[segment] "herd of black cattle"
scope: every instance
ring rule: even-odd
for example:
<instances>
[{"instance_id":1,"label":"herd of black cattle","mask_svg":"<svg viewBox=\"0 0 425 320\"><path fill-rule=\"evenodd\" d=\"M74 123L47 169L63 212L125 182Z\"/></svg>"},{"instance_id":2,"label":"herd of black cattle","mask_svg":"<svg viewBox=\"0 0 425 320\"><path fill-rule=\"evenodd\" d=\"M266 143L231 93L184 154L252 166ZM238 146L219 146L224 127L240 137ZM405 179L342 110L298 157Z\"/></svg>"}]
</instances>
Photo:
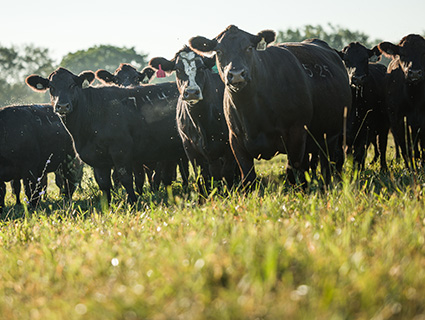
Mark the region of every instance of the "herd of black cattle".
<instances>
[{"instance_id":1,"label":"herd of black cattle","mask_svg":"<svg viewBox=\"0 0 425 320\"><path fill-rule=\"evenodd\" d=\"M416 159L420 159L425 146L425 40L422 36L409 34L396 45L385 41L370 50L357 42L350 43L341 52L330 48L326 42L316 39L295 43L273 44L275 33L269 29L254 35L230 26L212 40L198 36L189 40L189 45L176 53L172 60L154 57L142 72L124 63L112 74L105 70L89 71L76 75L61 67L45 78L38 75L27 76L26 82L33 90L50 93L51 104L37 105L7 106L0 109L0 206L3 207L6 190L5 182L10 180L17 196L23 179L27 198L33 205L38 201L46 185L47 172L57 171L57 183L66 195L72 195L81 173L78 158L93 168L96 181L110 202L112 181L125 187L130 203L137 201L136 192L141 194L147 174L152 187L171 184L179 167L184 185L188 183L189 161L201 177L200 181L223 180L231 187L236 180L246 187L252 185L256 179L253 159L269 159L280 152L288 155L287 178L292 184L303 179L305 170L316 171L319 163L325 181L342 168L345 152L349 151L360 168L364 167L366 149L373 143L382 170L387 170L386 153L389 130L408 168ZM146 84L156 74L160 77L174 72L177 82ZM388 67L371 61L382 54L393 58ZM104 84L91 86L96 77Z\"/></svg>"}]
</instances>

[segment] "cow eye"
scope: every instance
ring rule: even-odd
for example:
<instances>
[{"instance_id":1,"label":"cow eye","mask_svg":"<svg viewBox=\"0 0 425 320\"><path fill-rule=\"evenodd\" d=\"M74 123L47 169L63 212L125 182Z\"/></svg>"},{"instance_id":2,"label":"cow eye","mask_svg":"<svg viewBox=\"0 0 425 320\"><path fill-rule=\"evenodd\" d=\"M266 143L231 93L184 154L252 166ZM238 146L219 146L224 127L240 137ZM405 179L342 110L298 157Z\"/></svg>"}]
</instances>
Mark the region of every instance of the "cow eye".
<instances>
[{"instance_id":1,"label":"cow eye","mask_svg":"<svg viewBox=\"0 0 425 320\"><path fill-rule=\"evenodd\" d=\"M216 54L218 58L219 56L219 59L222 55L224 53L220 50L216 50Z\"/></svg>"},{"instance_id":2,"label":"cow eye","mask_svg":"<svg viewBox=\"0 0 425 320\"><path fill-rule=\"evenodd\" d=\"M249 54L250 53L252 52L254 47L252 46L248 46L246 50Z\"/></svg>"}]
</instances>

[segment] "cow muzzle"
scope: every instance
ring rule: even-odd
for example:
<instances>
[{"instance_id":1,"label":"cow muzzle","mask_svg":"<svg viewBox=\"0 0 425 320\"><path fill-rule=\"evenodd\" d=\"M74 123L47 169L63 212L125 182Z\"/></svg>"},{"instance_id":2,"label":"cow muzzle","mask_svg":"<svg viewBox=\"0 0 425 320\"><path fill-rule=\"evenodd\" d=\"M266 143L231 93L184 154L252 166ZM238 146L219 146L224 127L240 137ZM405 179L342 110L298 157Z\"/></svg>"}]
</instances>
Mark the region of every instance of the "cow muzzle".
<instances>
[{"instance_id":1,"label":"cow muzzle","mask_svg":"<svg viewBox=\"0 0 425 320\"><path fill-rule=\"evenodd\" d=\"M244 69L239 69L241 70L230 70L227 75L226 79L226 83L233 91L237 91L240 90L245 87L248 82L249 79L248 74Z\"/></svg>"},{"instance_id":2,"label":"cow muzzle","mask_svg":"<svg viewBox=\"0 0 425 320\"><path fill-rule=\"evenodd\" d=\"M61 104L57 103L55 106L55 112L59 114L60 116L64 116L70 112L71 111L71 107L69 103Z\"/></svg>"},{"instance_id":3,"label":"cow muzzle","mask_svg":"<svg viewBox=\"0 0 425 320\"><path fill-rule=\"evenodd\" d=\"M203 99L202 92L199 87L189 87L185 89L183 93L183 100L184 100L190 103L194 104L198 102Z\"/></svg>"},{"instance_id":4,"label":"cow muzzle","mask_svg":"<svg viewBox=\"0 0 425 320\"><path fill-rule=\"evenodd\" d=\"M412 83L415 83L420 81L424 79L423 73L421 69L417 70L409 69L407 75L407 80Z\"/></svg>"},{"instance_id":5,"label":"cow muzzle","mask_svg":"<svg viewBox=\"0 0 425 320\"><path fill-rule=\"evenodd\" d=\"M362 75L353 75L351 78L351 85L356 87L365 85L364 84L366 79L366 75L364 74Z\"/></svg>"}]
</instances>

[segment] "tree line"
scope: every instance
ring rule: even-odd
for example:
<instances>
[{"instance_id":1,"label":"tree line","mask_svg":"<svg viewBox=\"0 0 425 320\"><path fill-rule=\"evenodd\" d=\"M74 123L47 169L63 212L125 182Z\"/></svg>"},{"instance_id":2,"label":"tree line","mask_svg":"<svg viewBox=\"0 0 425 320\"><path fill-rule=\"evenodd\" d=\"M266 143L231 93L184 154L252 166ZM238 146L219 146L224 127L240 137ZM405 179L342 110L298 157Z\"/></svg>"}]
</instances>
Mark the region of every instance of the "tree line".
<instances>
[{"instance_id":1,"label":"tree line","mask_svg":"<svg viewBox=\"0 0 425 320\"><path fill-rule=\"evenodd\" d=\"M135 51L134 47L130 48L107 45L94 46L87 49L69 53L63 57L58 66L53 60L48 49L30 45L19 47L15 46L5 47L0 45L0 106L15 104L36 103L49 102L48 93L40 100L40 94L35 93L25 85L24 80L27 76L34 73L48 75L59 66L66 68L76 74L86 70L106 69L112 73L120 63L129 63L140 69L148 64L147 54ZM381 41L377 39L371 39L367 34L357 31L352 31L342 27L329 24L325 27L308 25L298 28L277 32L276 42L296 42L311 38L318 38L327 42L332 47L339 50L352 41L358 41L370 48Z\"/></svg>"}]
</instances>

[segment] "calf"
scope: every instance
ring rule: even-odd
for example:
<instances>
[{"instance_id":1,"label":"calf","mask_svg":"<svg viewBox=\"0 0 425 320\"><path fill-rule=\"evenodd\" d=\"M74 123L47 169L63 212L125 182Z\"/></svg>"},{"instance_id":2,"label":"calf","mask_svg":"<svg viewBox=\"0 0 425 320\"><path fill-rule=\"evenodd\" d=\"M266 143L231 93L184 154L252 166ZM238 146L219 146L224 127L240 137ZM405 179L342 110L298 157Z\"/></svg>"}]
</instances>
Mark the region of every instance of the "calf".
<instances>
[{"instance_id":1,"label":"calf","mask_svg":"<svg viewBox=\"0 0 425 320\"><path fill-rule=\"evenodd\" d=\"M277 45L266 45L275 40L275 32L268 30L253 35L239 29L232 25L212 40L197 36L189 41L191 49L205 54L215 52L217 66L222 80L225 84L224 101L224 111L229 130L230 144L241 171L243 181L246 186L251 185L256 178L253 160L257 158L269 159L278 153L288 154L288 164L287 171L289 180L294 183L297 174L302 180L303 172L309 168L308 154L319 152L324 176L329 179L329 161L336 161L337 155L341 156L342 148L337 149L342 131L344 107L351 107L351 95L347 73L339 56L323 41L315 40Z\"/></svg>"},{"instance_id":2,"label":"calf","mask_svg":"<svg viewBox=\"0 0 425 320\"><path fill-rule=\"evenodd\" d=\"M206 179L212 176L215 181L223 179L231 186L235 178L237 165L229 144L228 135L228 130L223 111L223 101L224 85L217 73L213 73L211 69L215 64L215 59L203 57L195 53L189 47L183 47L171 61L161 57L151 59L150 66L158 70L160 65L165 72L176 72L176 81L180 95L177 106L177 125L186 153L194 168L199 165L201 169L201 175Z\"/></svg>"},{"instance_id":3,"label":"calf","mask_svg":"<svg viewBox=\"0 0 425 320\"><path fill-rule=\"evenodd\" d=\"M360 168L364 168L367 148L372 143L375 147L375 154L379 155L380 159L381 170L387 170L386 155L389 128L389 121L385 104L385 85L386 67L383 65L369 62L369 59L382 55L378 48L368 49L358 42L352 42L341 51L338 52L344 63L348 73L352 92L352 108L347 120L347 146L353 150L355 162L360 165Z\"/></svg>"},{"instance_id":4,"label":"calf","mask_svg":"<svg viewBox=\"0 0 425 320\"><path fill-rule=\"evenodd\" d=\"M94 168L94 175L99 186L110 202L111 198L111 167L115 168L119 174L120 181L126 190L131 204L137 200L133 185L133 173L136 179L136 186L140 185L137 181L145 173L141 171L142 163L153 162L164 159L175 161L185 156L182 144L177 132L175 120L176 105L179 94L175 83L165 83L157 85L149 85L132 88L125 88L112 86L104 87L92 87L88 85L95 79L94 73L89 71L76 75L63 68L58 68L47 79L34 74L26 78L26 83L36 91L45 91L49 89L52 104L56 113L60 114L66 126L73 138L75 148L82 160Z\"/></svg>"},{"instance_id":5,"label":"calf","mask_svg":"<svg viewBox=\"0 0 425 320\"><path fill-rule=\"evenodd\" d=\"M425 39L419 35L411 34L404 37L397 46L389 42L382 42L377 46L381 52L393 59L388 66L386 83L387 103L391 128L395 140L400 147L406 166L412 168L413 164L412 159L417 158L424 160L425 138L425 77Z\"/></svg>"},{"instance_id":6,"label":"calf","mask_svg":"<svg viewBox=\"0 0 425 320\"><path fill-rule=\"evenodd\" d=\"M13 188L17 197L17 203L19 203L20 179L24 179L25 191L28 200L33 206L37 203L46 185L47 173L57 171L58 182L61 173L63 178L62 189L67 196L71 196L82 175L80 168L74 168L73 163L76 156L72 144L72 140L59 118L54 112L52 105L17 105L0 108L0 207L4 208L5 182L13 180Z\"/></svg>"}]
</instances>

